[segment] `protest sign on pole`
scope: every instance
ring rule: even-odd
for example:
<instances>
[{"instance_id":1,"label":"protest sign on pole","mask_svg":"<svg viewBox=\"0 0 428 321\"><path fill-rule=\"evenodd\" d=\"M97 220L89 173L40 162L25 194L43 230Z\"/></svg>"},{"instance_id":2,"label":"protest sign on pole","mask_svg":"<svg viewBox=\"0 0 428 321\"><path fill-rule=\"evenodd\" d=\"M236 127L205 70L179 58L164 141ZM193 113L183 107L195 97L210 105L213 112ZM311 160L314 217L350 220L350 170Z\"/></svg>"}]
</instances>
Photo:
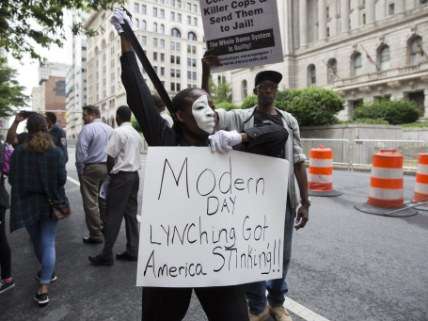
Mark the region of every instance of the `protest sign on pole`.
<instances>
[{"instance_id":1,"label":"protest sign on pole","mask_svg":"<svg viewBox=\"0 0 428 321\"><path fill-rule=\"evenodd\" d=\"M283 241L289 164L287 160L233 151L225 155L211 152L208 147L151 147L147 155L145 169L137 276L137 286L174 287L198 287L231 285L278 278L282 277Z\"/></svg>"},{"instance_id":2,"label":"protest sign on pole","mask_svg":"<svg viewBox=\"0 0 428 321\"><path fill-rule=\"evenodd\" d=\"M283 55L279 25L277 6L276 0L201 0L201 8L205 37L208 49L218 56L222 66L215 68L215 71L221 71L239 68L275 63L283 61Z\"/></svg>"}]
</instances>

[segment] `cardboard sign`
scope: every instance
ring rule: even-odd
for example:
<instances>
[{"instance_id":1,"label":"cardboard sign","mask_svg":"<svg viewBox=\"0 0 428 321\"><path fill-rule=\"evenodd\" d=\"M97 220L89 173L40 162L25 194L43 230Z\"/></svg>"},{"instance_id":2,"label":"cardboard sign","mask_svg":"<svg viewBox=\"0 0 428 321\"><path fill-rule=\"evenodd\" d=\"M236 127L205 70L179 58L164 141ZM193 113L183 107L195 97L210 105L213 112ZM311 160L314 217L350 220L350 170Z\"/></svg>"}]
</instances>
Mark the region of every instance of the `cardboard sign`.
<instances>
[{"instance_id":1,"label":"cardboard sign","mask_svg":"<svg viewBox=\"0 0 428 321\"><path fill-rule=\"evenodd\" d=\"M221 71L239 68L275 63L283 61L283 56L276 0L201 0L201 7L205 37L207 44L207 49L211 50L218 56L220 61L223 66L215 68L215 71Z\"/></svg>"},{"instance_id":2,"label":"cardboard sign","mask_svg":"<svg viewBox=\"0 0 428 321\"><path fill-rule=\"evenodd\" d=\"M137 277L137 286L174 287L198 287L231 285L278 278L282 277L283 238L286 207L289 164L286 160L233 151L225 155L211 152L208 147L150 147L147 155L144 182Z\"/></svg>"}]
</instances>

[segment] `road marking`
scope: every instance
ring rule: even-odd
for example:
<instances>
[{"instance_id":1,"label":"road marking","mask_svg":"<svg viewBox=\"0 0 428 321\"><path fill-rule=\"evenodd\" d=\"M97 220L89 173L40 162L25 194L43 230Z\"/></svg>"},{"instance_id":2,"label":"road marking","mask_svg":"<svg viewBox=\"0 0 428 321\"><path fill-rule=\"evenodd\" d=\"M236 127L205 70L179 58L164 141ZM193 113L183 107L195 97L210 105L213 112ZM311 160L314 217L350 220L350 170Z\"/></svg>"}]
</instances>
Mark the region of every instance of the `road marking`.
<instances>
[{"instance_id":1,"label":"road marking","mask_svg":"<svg viewBox=\"0 0 428 321\"><path fill-rule=\"evenodd\" d=\"M293 300L288 297L287 296L284 303L284 307L288 310L307 321L331 321L314 312ZM80 182L74 179L67 175L67 179L78 186L80 186Z\"/></svg>"},{"instance_id":2,"label":"road marking","mask_svg":"<svg viewBox=\"0 0 428 321\"><path fill-rule=\"evenodd\" d=\"M293 313L307 321L329 321L329 320L314 312L310 310L304 306L293 300L288 297L285 299L284 306L285 308Z\"/></svg>"},{"instance_id":3,"label":"road marking","mask_svg":"<svg viewBox=\"0 0 428 321\"><path fill-rule=\"evenodd\" d=\"M80 185L79 181L78 181L74 179L69 176L67 176L67 179L71 182L77 185L77 186L81 186Z\"/></svg>"}]
</instances>

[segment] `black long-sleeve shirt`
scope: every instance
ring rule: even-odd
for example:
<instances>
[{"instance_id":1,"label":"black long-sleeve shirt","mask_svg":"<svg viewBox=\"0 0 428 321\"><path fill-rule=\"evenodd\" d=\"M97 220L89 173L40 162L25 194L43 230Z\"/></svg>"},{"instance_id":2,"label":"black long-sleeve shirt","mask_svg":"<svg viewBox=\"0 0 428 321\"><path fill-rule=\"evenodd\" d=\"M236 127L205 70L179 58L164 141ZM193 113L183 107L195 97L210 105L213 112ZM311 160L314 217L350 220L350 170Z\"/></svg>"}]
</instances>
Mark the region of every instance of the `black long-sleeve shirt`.
<instances>
[{"instance_id":1,"label":"black long-sleeve shirt","mask_svg":"<svg viewBox=\"0 0 428 321\"><path fill-rule=\"evenodd\" d=\"M122 72L122 80L127 96L127 102L141 127L145 138L150 146L187 146L190 144L185 139L181 133L181 129L176 124L170 129L166 120L160 116L159 112L155 106L151 93L139 69L134 52L130 51L123 54L121 58ZM273 124L269 124L263 126L250 128L244 131L250 139L245 150L249 150L258 145L281 141L284 143L288 137L288 132L284 127ZM208 139L203 145L208 145Z\"/></svg>"}]
</instances>

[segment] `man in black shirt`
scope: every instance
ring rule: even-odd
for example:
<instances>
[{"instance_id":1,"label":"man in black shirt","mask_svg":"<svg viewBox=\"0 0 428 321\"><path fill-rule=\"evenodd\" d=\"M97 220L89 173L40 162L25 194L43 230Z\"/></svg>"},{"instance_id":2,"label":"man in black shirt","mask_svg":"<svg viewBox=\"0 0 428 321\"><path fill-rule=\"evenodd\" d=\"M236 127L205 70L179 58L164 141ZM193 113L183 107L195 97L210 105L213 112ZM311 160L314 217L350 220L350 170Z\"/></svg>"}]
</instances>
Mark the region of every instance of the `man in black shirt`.
<instances>
[{"instance_id":1,"label":"man in black shirt","mask_svg":"<svg viewBox=\"0 0 428 321\"><path fill-rule=\"evenodd\" d=\"M65 161L67 164L68 158L67 143L66 138L66 134L64 130L57 124L57 118L54 112L46 112L45 115L47 120L49 132L53 140L54 144L62 150L64 155Z\"/></svg>"}]
</instances>

